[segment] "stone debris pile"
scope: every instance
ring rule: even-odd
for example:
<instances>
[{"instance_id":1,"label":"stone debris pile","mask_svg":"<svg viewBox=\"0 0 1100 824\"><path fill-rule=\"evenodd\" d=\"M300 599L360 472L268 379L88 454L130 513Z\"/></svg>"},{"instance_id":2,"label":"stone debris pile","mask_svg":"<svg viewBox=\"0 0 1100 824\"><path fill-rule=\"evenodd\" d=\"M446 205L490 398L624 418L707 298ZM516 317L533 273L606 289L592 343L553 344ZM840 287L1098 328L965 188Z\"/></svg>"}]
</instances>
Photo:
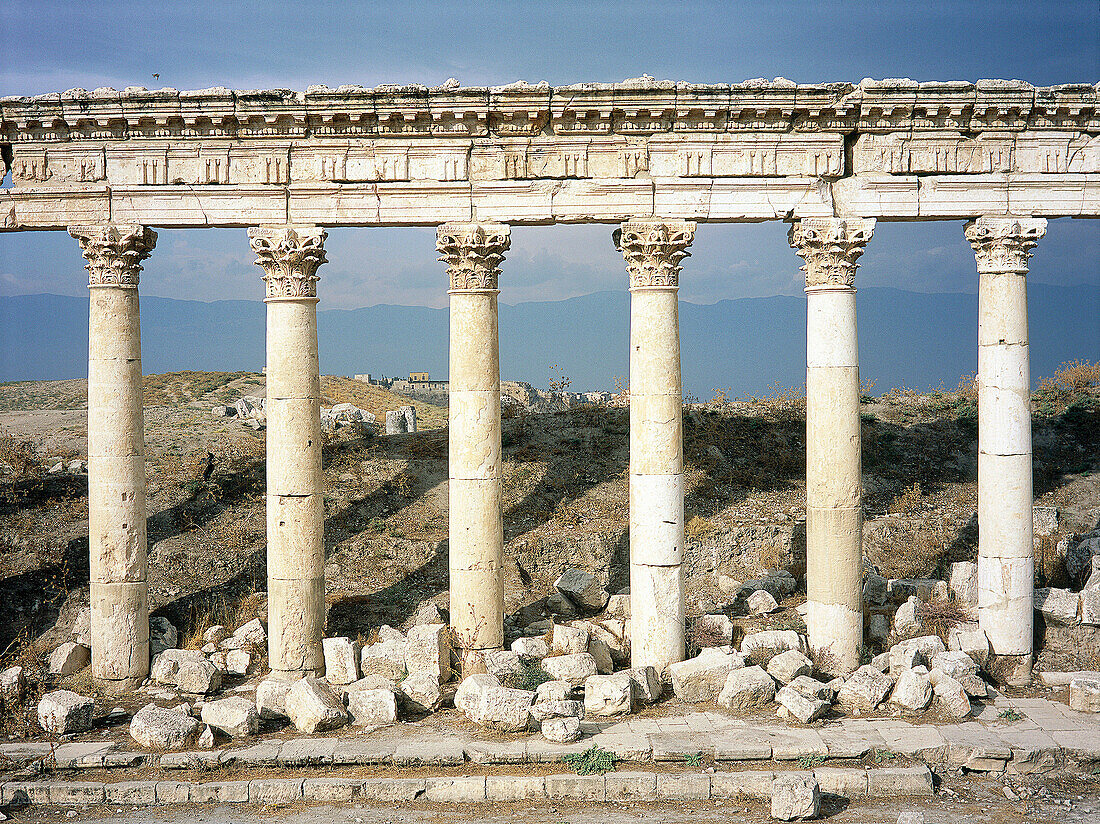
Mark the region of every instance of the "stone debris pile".
<instances>
[{"instance_id":1,"label":"stone debris pile","mask_svg":"<svg viewBox=\"0 0 1100 824\"><path fill-rule=\"evenodd\" d=\"M211 414L216 417L235 418L250 429L259 430L265 428L267 423L267 411L266 398L255 396L244 396L231 405L219 405L211 407ZM374 414L351 403L339 403L329 407L320 407L320 418L323 431L333 432L342 427L358 424L377 429L377 418ZM413 422L411 431L415 431L415 411L412 415Z\"/></svg>"}]
</instances>

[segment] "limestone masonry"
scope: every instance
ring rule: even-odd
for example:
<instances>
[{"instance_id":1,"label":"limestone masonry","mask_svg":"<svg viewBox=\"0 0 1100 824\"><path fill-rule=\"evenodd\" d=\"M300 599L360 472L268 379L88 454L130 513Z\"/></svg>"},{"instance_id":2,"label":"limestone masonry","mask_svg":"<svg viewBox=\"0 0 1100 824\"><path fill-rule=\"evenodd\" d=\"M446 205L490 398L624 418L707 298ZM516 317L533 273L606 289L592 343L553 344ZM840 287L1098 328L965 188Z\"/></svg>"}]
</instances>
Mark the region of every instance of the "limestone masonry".
<instances>
[{"instance_id":1,"label":"limestone masonry","mask_svg":"<svg viewBox=\"0 0 1100 824\"><path fill-rule=\"evenodd\" d=\"M631 670L673 680L685 654L683 573L684 503L678 283L699 223L786 220L793 251L805 261L807 304L807 628L817 666L846 676L858 668L863 635L862 501L855 273L878 220L966 219L965 237L976 253L979 295L979 555L975 579L980 625L993 649L990 670L1011 684L1030 680L1033 638L1033 544L1026 282L1029 254L1045 233L1046 217L1100 217L1100 121L1096 85L1031 86L1017 81L917 83L907 80L801 85L782 80L696 86L642 78L621 83L483 88L396 86L271 91L103 89L0 99L0 155L14 187L0 192L0 230L67 229L79 242L90 274L89 461L92 668L101 686L121 690L137 685L150 671L138 289L141 263L154 250L157 227L246 227L264 277L267 307L267 530L270 664L274 674L294 680L326 671L320 395L315 308L327 226L434 225L450 297L450 614L463 674L497 668L503 644L501 409L497 320L498 284L513 225L594 222L621 224L613 237L626 262L631 294L630 467ZM438 707L442 669L402 688L417 706ZM608 702L633 686L609 672L592 699ZM442 625L416 643L443 650ZM490 690L486 706L505 707L514 695ZM306 678L300 702L324 704ZM788 689L784 706L814 710ZM554 663L593 667L566 654Z\"/></svg>"}]
</instances>

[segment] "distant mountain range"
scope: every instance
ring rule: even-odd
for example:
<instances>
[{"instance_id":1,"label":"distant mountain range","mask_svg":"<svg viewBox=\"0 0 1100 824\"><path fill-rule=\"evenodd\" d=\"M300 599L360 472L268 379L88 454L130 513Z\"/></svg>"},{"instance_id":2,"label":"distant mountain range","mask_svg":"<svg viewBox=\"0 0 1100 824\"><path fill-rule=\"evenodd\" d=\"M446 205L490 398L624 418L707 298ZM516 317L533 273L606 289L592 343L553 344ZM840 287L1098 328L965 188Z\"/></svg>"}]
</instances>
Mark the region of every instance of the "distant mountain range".
<instances>
[{"instance_id":1,"label":"distant mountain range","mask_svg":"<svg viewBox=\"0 0 1100 824\"><path fill-rule=\"evenodd\" d=\"M711 305L680 303L684 390L705 401L720 387L733 397L765 392L770 385L801 386L805 379L805 298L793 296L725 300ZM953 385L976 368L977 295L916 293L886 288L862 288L858 297L859 345L862 377L876 381L875 394L902 385L918 390ZM628 369L629 295L625 291L597 293L561 301L500 305L501 377L547 387L552 364L571 380L572 391L613 390L616 376L626 382ZM265 356L265 307L261 301L201 302L142 296L143 369L147 373L192 370L216 371L261 370ZM448 310L379 304L356 310L320 310L318 319L321 369L326 374L406 375L411 371L428 371L433 378L446 376L448 365ZM52 295L0 296L0 381L61 379L87 376L87 299ZM1064 361L1080 358L1100 361L1100 286L1029 286L1032 377L1048 376Z\"/></svg>"}]
</instances>

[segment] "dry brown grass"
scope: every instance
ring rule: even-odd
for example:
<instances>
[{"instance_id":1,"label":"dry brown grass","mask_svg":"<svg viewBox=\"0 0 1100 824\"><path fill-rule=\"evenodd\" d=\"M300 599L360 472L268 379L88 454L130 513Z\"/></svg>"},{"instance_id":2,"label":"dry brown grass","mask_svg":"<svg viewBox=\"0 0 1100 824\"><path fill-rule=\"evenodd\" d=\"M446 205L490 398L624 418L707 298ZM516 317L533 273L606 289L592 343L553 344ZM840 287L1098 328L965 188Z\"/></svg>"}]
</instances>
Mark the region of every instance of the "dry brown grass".
<instances>
[{"instance_id":1,"label":"dry brown grass","mask_svg":"<svg viewBox=\"0 0 1100 824\"><path fill-rule=\"evenodd\" d=\"M447 412L445 408L412 399L389 391L379 386L339 376L321 376L321 389L325 405L340 403L351 403L374 414L380 424L384 427L386 411L396 409L402 406L412 406L416 409L418 429L436 429L446 424Z\"/></svg>"},{"instance_id":2,"label":"dry brown grass","mask_svg":"<svg viewBox=\"0 0 1100 824\"><path fill-rule=\"evenodd\" d=\"M1092 363L1086 360L1076 360L1061 365L1052 376L1042 379L1034 395L1035 410L1038 414L1048 416L1061 415L1072 405L1084 396L1089 388L1100 384L1100 363Z\"/></svg>"},{"instance_id":3,"label":"dry brown grass","mask_svg":"<svg viewBox=\"0 0 1100 824\"><path fill-rule=\"evenodd\" d=\"M219 625L224 626L231 632L251 620L264 614L266 610L266 593L252 593L237 599L231 599L220 597L198 609L192 610L187 634L182 645L186 649L200 649L205 643L203 635L211 627Z\"/></svg>"},{"instance_id":4,"label":"dry brown grass","mask_svg":"<svg viewBox=\"0 0 1100 824\"><path fill-rule=\"evenodd\" d=\"M889 507L889 512L897 514L908 514L917 513L925 509L928 503L922 493L920 482L914 482L895 497Z\"/></svg>"},{"instance_id":5,"label":"dry brown grass","mask_svg":"<svg viewBox=\"0 0 1100 824\"><path fill-rule=\"evenodd\" d=\"M14 478L22 478L32 474L40 468L36 445L33 440L16 438L9 434L0 434L0 464L7 464L11 469Z\"/></svg>"},{"instance_id":6,"label":"dry brown grass","mask_svg":"<svg viewBox=\"0 0 1100 824\"><path fill-rule=\"evenodd\" d=\"M929 633L937 635L946 640L950 630L962 623L972 620L972 615L966 607L954 601L937 600L929 602L921 602L917 612L925 628Z\"/></svg>"},{"instance_id":7,"label":"dry brown grass","mask_svg":"<svg viewBox=\"0 0 1100 824\"><path fill-rule=\"evenodd\" d=\"M717 526L710 520L704 517L696 515L691 517L687 522L685 526L685 536L697 540L705 540L710 538L717 534L719 530Z\"/></svg>"}]
</instances>

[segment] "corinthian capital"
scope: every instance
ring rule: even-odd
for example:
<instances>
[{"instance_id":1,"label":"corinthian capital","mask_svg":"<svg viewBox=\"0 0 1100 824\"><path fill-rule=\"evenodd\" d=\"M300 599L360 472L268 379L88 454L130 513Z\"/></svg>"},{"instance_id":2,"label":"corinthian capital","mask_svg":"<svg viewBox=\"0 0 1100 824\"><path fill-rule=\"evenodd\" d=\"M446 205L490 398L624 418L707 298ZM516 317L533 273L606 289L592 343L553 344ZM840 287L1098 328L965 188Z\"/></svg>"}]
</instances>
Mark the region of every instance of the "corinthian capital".
<instances>
[{"instance_id":1,"label":"corinthian capital","mask_svg":"<svg viewBox=\"0 0 1100 824\"><path fill-rule=\"evenodd\" d=\"M626 260L631 288L658 287L678 287L678 276L681 269L681 261L691 254L686 250L693 240L696 223L684 221L630 221L622 224L612 237Z\"/></svg>"},{"instance_id":2,"label":"corinthian capital","mask_svg":"<svg viewBox=\"0 0 1100 824\"><path fill-rule=\"evenodd\" d=\"M68 229L70 235L79 241L83 257L88 261L86 268L89 273L89 287L111 286L130 288L137 288L142 267L139 263L149 256L156 243L158 233L145 227L136 225L108 225L97 226L75 226Z\"/></svg>"},{"instance_id":3,"label":"corinthian capital","mask_svg":"<svg viewBox=\"0 0 1100 824\"><path fill-rule=\"evenodd\" d=\"M978 273L1006 273L1027 274L1028 262L1033 249L1045 233L1047 221L1042 218L983 217L966 223L965 235L975 252Z\"/></svg>"},{"instance_id":4,"label":"corinthian capital","mask_svg":"<svg viewBox=\"0 0 1100 824\"><path fill-rule=\"evenodd\" d=\"M866 245L873 235L875 219L809 218L795 221L789 230L788 237L790 245L806 262L801 268L806 276L806 288L854 288L857 260L863 253Z\"/></svg>"},{"instance_id":5,"label":"corinthian capital","mask_svg":"<svg viewBox=\"0 0 1100 824\"><path fill-rule=\"evenodd\" d=\"M437 228L437 249L440 253L439 261L445 262L451 290L497 290L501 262L510 247L510 228L506 225L494 223L446 223Z\"/></svg>"},{"instance_id":6,"label":"corinthian capital","mask_svg":"<svg viewBox=\"0 0 1100 824\"><path fill-rule=\"evenodd\" d=\"M317 268L326 261L323 245L328 233L319 227L282 227L255 227L248 230L251 249L259 256L255 262L266 273L262 276L266 285L266 299L291 298L316 298Z\"/></svg>"}]
</instances>

